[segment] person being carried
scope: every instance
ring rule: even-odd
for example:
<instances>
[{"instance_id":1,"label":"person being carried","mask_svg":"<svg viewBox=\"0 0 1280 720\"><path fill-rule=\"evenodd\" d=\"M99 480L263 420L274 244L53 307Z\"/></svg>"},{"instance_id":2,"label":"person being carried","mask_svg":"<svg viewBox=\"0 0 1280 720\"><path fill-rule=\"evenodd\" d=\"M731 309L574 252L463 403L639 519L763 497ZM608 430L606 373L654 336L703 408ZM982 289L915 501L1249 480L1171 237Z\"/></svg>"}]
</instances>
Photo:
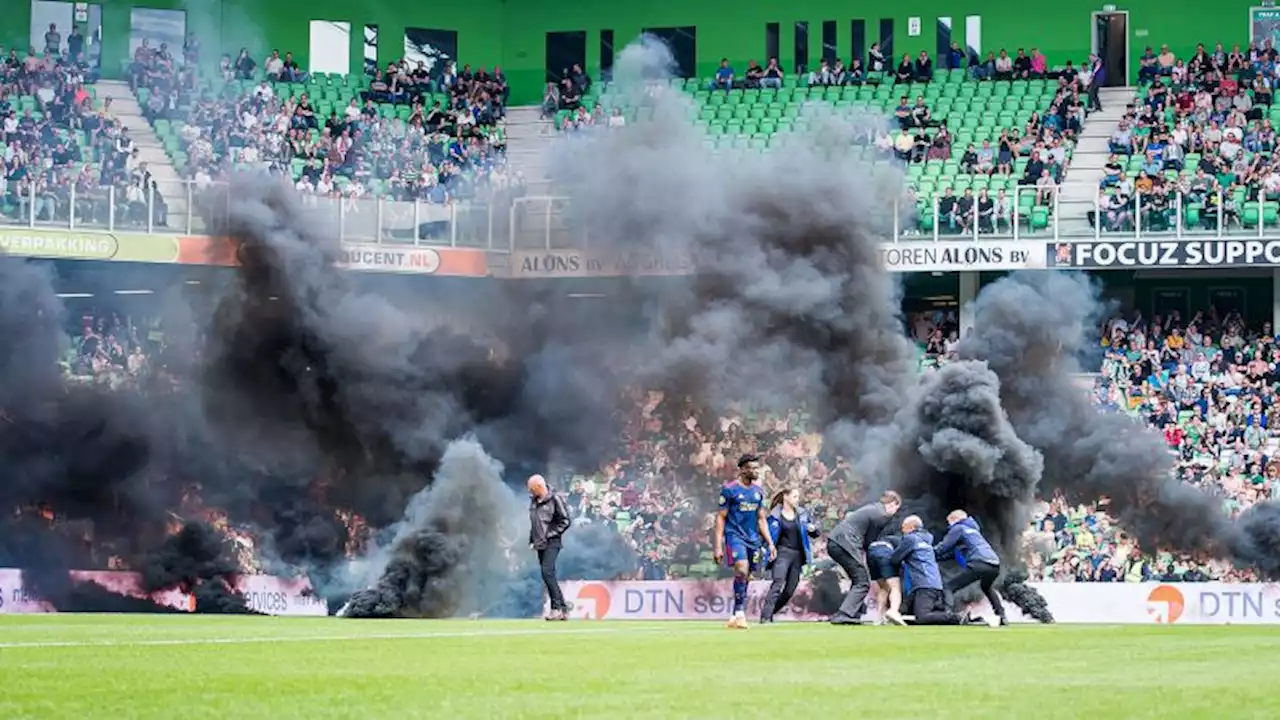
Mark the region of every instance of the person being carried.
<instances>
[{"instance_id":1,"label":"person being carried","mask_svg":"<svg viewBox=\"0 0 1280 720\"><path fill-rule=\"evenodd\" d=\"M981 532L976 519L969 517L964 510L955 509L947 517L949 530L942 540L934 548L937 559L944 560L953 556L963 570L945 583L945 594L949 599L958 591L977 581L999 620L999 625L1004 626L1008 624L1004 608L998 594L993 587L1000 572L1000 559Z\"/></svg>"},{"instance_id":2,"label":"person being carried","mask_svg":"<svg viewBox=\"0 0 1280 720\"><path fill-rule=\"evenodd\" d=\"M894 550L901 538L891 523L869 547L867 553L868 568L871 581L875 583L877 591L876 598L881 625L887 622L899 625L906 624L901 614L902 588L901 579L890 561Z\"/></svg>"},{"instance_id":3,"label":"person being carried","mask_svg":"<svg viewBox=\"0 0 1280 720\"><path fill-rule=\"evenodd\" d=\"M919 516L911 515L903 520L901 527L903 535L890 559L891 566L903 569L903 587L907 597L905 605L914 617L914 625L959 625L959 619L946 605L941 576L934 551L932 534L924 528Z\"/></svg>"},{"instance_id":4,"label":"person being carried","mask_svg":"<svg viewBox=\"0 0 1280 720\"><path fill-rule=\"evenodd\" d=\"M773 558L777 554L768 526L763 491L757 483L761 468L759 457L746 453L738 460L739 478L725 485L720 492L719 507L715 522L714 539L714 556L717 563L724 561L733 569L733 613L727 626L734 629L747 629L745 610L750 573L757 567L757 557L763 544L767 545L767 558Z\"/></svg>"}]
</instances>

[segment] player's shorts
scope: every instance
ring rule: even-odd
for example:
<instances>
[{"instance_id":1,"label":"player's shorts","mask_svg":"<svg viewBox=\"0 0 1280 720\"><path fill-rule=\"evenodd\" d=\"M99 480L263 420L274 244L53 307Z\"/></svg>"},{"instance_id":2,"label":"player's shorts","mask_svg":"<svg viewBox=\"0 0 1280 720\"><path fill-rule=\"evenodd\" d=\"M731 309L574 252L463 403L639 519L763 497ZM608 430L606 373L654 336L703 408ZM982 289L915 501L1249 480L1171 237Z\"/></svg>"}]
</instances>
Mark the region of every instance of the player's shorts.
<instances>
[{"instance_id":1,"label":"player's shorts","mask_svg":"<svg viewBox=\"0 0 1280 720\"><path fill-rule=\"evenodd\" d=\"M735 563L745 559L749 565L749 569L754 572L758 567L761 554L759 544L750 544L741 538L729 536L725 538L725 561L727 566L732 567Z\"/></svg>"},{"instance_id":2,"label":"player's shorts","mask_svg":"<svg viewBox=\"0 0 1280 720\"><path fill-rule=\"evenodd\" d=\"M897 577L889 561L892 554L892 548L873 547L867 551L867 562L870 579L874 581L878 581Z\"/></svg>"}]
</instances>

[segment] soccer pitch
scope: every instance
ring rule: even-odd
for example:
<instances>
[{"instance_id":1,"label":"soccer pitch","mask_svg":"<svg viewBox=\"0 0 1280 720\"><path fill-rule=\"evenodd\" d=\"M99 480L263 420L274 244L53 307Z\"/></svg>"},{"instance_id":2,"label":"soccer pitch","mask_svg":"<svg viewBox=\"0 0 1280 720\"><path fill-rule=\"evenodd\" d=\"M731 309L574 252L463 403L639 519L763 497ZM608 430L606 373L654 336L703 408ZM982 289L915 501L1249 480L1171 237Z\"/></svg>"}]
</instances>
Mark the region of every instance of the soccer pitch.
<instances>
[{"instance_id":1,"label":"soccer pitch","mask_svg":"<svg viewBox=\"0 0 1280 720\"><path fill-rule=\"evenodd\" d=\"M1007 628L837 628L815 623L782 623L738 632L698 622L384 621L197 616L57 615L0 615L0 718L395 718L418 717L481 718L649 717L654 718L831 717L848 714L932 718L1277 718L1280 710L1274 675L1280 664L1280 629L1253 627L1018 626Z\"/></svg>"}]
</instances>

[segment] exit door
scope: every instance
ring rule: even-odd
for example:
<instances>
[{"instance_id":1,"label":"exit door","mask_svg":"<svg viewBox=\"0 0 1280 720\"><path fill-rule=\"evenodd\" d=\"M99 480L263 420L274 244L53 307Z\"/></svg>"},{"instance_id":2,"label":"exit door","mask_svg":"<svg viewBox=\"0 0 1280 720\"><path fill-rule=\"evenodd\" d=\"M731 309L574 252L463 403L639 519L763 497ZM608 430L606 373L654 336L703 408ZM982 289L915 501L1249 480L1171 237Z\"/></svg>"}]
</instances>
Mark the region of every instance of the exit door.
<instances>
[{"instance_id":1,"label":"exit door","mask_svg":"<svg viewBox=\"0 0 1280 720\"><path fill-rule=\"evenodd\" d=\"M1128 12L1093 12L1092 43L1093 51L1103 62L1105 73L1104 87L1125 87L1128 82Z\"/></svg>"}]
</instances>

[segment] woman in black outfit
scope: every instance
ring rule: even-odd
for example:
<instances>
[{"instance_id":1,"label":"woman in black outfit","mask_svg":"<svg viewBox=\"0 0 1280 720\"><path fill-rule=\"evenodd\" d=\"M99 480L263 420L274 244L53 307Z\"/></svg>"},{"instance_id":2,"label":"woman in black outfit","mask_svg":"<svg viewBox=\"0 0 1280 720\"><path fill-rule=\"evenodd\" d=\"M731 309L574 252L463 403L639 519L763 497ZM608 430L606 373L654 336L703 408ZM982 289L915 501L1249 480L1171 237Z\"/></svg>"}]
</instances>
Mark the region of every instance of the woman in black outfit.
<instances>
[{"instance_id":1,"label":"woman in black outfit","mask_svg":"<svg viewBox=\"0 0 1280 720\"><path fill-rule=\"evenodd\" d=\"M800 494L797 488L787 488L776 493L772 499L767 524L778 555L768 563L772 573L772 584L763 604L761 612L761 623L772 623L774 614L780 611L791 599L798 585L803 565L812 562L810 539L819 536L819 529L808 513L799 507Z\"/></svg>"}]
</instances>

